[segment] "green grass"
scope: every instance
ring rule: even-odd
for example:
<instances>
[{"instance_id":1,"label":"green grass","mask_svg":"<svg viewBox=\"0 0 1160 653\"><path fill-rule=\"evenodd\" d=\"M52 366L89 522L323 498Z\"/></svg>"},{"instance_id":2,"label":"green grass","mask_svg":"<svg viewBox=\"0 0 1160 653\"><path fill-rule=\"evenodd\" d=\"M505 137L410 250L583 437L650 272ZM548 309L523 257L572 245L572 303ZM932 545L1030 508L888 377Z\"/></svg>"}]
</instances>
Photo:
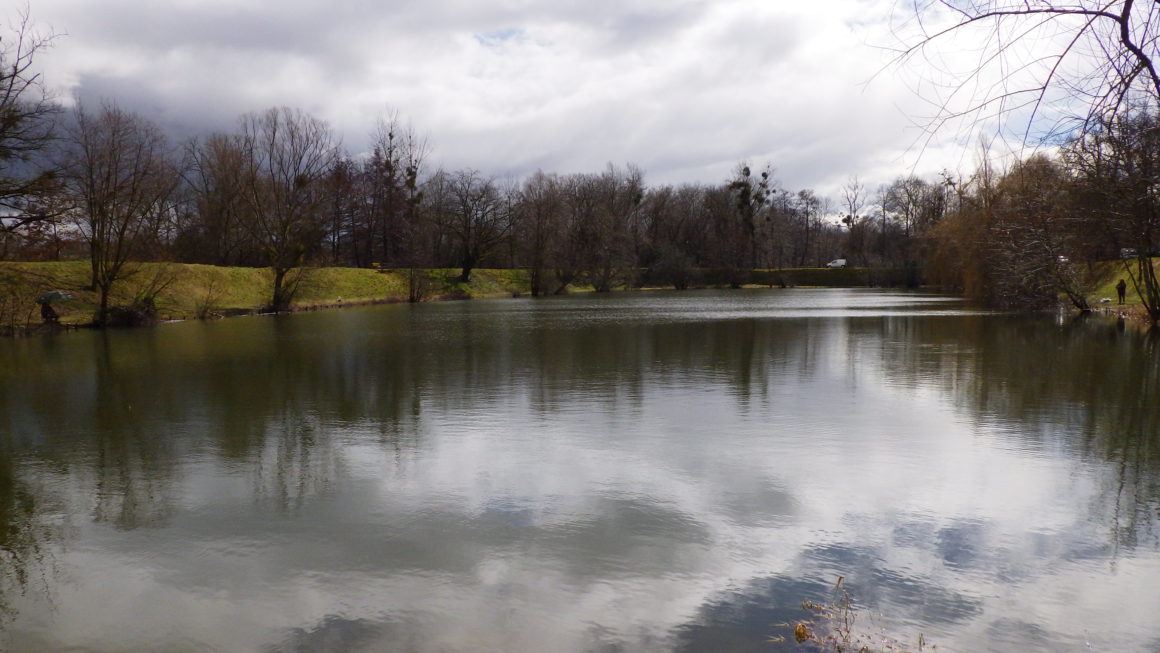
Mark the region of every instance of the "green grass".
<instances>
[{"instance_id":1,"label":"green grass","mask_svg":"<svg viewBox=\"0 0 1160 653\"><path fill-rule=\"evenodd\" d=\"M1102 282L1092 288L1088 298L1093 306L1100 306L1100 299L1105 298L1111 299L1112 305L1116 303L1117 298L1116 283L1123 278L1127 284L1125 303L1130 306L1142 306L1139 296L1133 287L1128 273L1122 264L1127 263L1134 268L1136 264L1135 260L1121 261L1116 260L1097 263L1098 277ZM1160 258L1152 258L1152 264L1154 268L1160 265Z\"/></svg>"},{"instance_id":2,"label":"green grass","mask_svg":"<svg viewBox=\"0 0 1160 653\"><path fill-rule=\"evenodd\" d=\"M328 267L305 269L291 308L298 310L377 303L406 302L414 295L426 300L506 297L531 293L528 271L519 269L474 269L469 283L459 282L460 269L417 269L413 280L409 270ZM128 274L112 288L110 306L130 306L144 296L153 296L158 319L175 320L258 312L269 304L272 290L272 273L269 269L170 263L141 263L128 265ZM53 289L72 293L74 300L53 305L64 325L79 325L91 322L98 307L99 295L88 288L90 271L88 261L61 262L0 262L0 331L17 331L41 321L36 298ZM754 270L752 283L762 286L777 283L775 276L783 275L791 285L867 285L867 272L855 269L804 269L800 270ZM568 288L577 292L592 291L592 286L577 284ZM700 271L707 277L701 282L714 286L713 271Z\"/></svg>"},{"instance_id":3,"label":"green grass","mask_svg":"<svg viewBox=\"0 0 1160 653\"><path fill-rule=\"evenodd\" d=\"M380 272L376 270L355 268L336 268L310 269L301 282L295 298L295 304L302 307L348 303L364 303L382 301L407 301L407 283L403 273L392 271Z\"/></svg>"},{"instance_id":4,"label":"green grass","mask_svg":"<svg viewBox=\"0 0 1160 653\"><path fill-rule=\"evenodd\" d=\"M256 312L269 304L272 287L272 272L268 269L169 263L133 264L130 275L114 286L110 299L112 305L128 306L143 294L154 294L159 319L187 319L223 314ZM90 271L87 261L65 262L0 262L0 327L12 328L41 321L36 298L51 290L66 290L74 296L73 301L54 304L63 324L84 324L91 321L99 303L99 294L87 289ZM305 270L292 306L298 310L336 306L408 301L409 295L408 271L329 267ZM459 283L459 269L415 270L422 280L423 298L433 300L444 299L502 297L529 293L527 273L522 270L474 270L469 284Z\"/></svg>"},{"instance_id":5,"label":"green grass","mask_svg":"<svg viewBox=\"0 0 1160 653\"><path fill-rule=\"evenodd\" d=\"M144 294L153 294L159 319L182 319L255 312L269 304L272 287L272 272L268 269L169 263L132 264L129 276L115 285L109 302L115 306L128 306ZM89 282L89 265L87 261L62 262L0 262L0 331L18 329L41 322L36 298L52 289L71 292L75 300L54 305L64 324L80 325L91 321L99 303L98 293L86 289ZM306 269L292 305L297 310L376 303L407 302L410 295L410 271L330 267ZM467 284L459 282L459 269L416 269L418 294L425 300L505 297L530 293L528 271L517 269L476 269ZM753 270L749 283L763 285L832 286L904 285L906 270L830 269ZM1103 297L1116 298L1114 284L1124 273L1118 261L1107 261L1104 282L1091 293L1093 304ZM699 271L708 286L720 281L710 271ZM1129 287L1129 304L1139 305L1139 299ZM572 290L584 292L592 288L577 284Z\"/></svg>"}]
</instances>

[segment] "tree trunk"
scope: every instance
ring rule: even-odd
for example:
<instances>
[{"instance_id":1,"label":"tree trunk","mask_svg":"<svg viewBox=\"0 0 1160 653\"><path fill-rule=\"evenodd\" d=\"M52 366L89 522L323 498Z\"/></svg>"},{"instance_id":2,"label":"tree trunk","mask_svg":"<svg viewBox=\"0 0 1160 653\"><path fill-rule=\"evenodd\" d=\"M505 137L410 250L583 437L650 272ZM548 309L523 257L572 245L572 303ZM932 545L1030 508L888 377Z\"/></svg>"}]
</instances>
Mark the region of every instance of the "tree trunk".
<instances>
[{"instance_id":1,"label":"tree trunk","mask_svg":"<svg viewBox=\"0 0 1160 653\"><path fill-rule=\"evenodd\" d=\"M477 262L476 256L470 253L465 253L462 258L461 273L458 279L459 283L468 283L470 280L470 276Z\"/></svg>"},{"instance_id":2,"label":"tree trunk","mask_svg":"<svg viewBox=\"0 0 1160 653\"><path fill-rule=\"evenodd\" d=\"M106 325L108 321L109 288L109 284L101 283L97 287L100 296L98 312L94 321L96 325L102 327Z\"/></svg>"},{"instance_id":3,"label":"tree trunk","mask_svg":"<svg viewBox=\"0 0 1160 653\"><path fill-rule=\"evenodd\" d=\"M290 294L285 287L285 278L288 270L278 267L274 268L274 279L271 306L269 307L276 312L281 312L289 309L290 299Z\"/></svg>"}]
</instances>

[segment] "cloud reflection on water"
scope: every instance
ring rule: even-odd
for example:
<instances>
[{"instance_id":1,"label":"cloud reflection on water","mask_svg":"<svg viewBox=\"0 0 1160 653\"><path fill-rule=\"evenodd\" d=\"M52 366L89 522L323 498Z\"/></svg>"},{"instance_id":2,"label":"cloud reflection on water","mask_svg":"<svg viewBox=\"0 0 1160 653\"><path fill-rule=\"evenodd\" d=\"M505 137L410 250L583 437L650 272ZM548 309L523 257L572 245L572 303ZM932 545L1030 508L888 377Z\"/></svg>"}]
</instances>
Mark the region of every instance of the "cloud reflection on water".
<instances>
[{"instance_id":1,"label":"cloud reflection on water","mask_svg":"<svg viewBox=\"0 0 1160 653\"><path fill-rule=\"evenodd\" d=\"M1106 649L1141 650L1158 635L1148 615L1160 609L1157 521L1157 416L1130 398L1156 385L1155 344L1127 333L1107 340L1097 328L999 316L945 315L948 306L930 299L907 305L906 294L797 291L786 293L675 295L401 307L210 324L11 346L0 353L24 370L20 385L8 374L0 414L11 428L10 486L35 489L41 508L20 514L20 492L0 490L0 508L23 538L64 513L70 532L41 536L71 580L50 579L53 611L35 596L8 596L16 610L9 636L27 648L77 645L99 650L186 642L245 650L590 650L763 650L773 624L790 618L843 574L860 603L902 633L922 632L946 650L1012 645L1025 650L1075 650L1089 640ZM829 313L837 302L856 306L853 317L753 317L786 298L799 303L782 313ZM885 297L891 309L875 316L870 307ZM1094 379L1111 364L1121 373Z\"/></svg>"}]
</instances>

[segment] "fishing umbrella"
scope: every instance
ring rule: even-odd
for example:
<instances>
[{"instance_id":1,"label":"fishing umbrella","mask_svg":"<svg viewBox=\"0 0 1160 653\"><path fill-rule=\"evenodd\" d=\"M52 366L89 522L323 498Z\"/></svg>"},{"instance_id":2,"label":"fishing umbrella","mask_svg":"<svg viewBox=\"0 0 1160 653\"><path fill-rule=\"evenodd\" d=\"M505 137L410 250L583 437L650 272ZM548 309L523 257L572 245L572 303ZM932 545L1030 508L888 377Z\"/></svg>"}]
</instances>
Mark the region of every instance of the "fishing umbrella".
<instances>
[{"instance_id":1,"label":"fishing umbrella","mask_svg":"<svg viewBox=\"0 0 1160 653\"><path fill-rule=\"evenodd\" d=\"M72 294L68 292L60 290L56 290L45 293L35 301L40 304L50 304L56 302L65 302L70 301L74 298Z\"/></svg>"}]
</instances>

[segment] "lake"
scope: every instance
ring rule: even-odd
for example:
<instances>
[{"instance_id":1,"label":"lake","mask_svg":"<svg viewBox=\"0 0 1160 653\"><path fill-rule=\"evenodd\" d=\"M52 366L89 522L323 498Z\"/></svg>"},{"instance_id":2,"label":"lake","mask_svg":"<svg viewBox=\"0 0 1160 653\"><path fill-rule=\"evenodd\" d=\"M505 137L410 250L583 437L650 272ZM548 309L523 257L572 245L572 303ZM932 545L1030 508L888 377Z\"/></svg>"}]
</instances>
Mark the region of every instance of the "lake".
<instances>
[{"instance_id":1,"label":"lake","mask_svg":"<svg viewBox=\"0 0 1160 653\"><path fill-rule=\"evenodd\" d=\"M769 290L656 292L388 306L0 341L0 649L15 651L819 651L794 642L795 623L826 634L826 616L802 602L826 605L852 640L940 651L1158 651L1160 641L1160 339L1099 318L989 313L942 295L878 290Z\"/></svg>"}]
</instances>

